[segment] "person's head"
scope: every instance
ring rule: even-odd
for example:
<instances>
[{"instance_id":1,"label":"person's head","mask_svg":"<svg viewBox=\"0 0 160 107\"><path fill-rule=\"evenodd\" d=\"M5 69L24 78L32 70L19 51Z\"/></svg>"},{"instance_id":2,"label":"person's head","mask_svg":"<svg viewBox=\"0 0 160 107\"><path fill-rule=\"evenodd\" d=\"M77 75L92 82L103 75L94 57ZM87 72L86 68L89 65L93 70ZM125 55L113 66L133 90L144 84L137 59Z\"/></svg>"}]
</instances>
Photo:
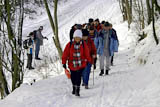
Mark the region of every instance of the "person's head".
<instances>
[{"instance_id":1,"label":"person's head","mask_svg":"<svg viewBox=\"0 0 160 107\"><path fill-rule=\"evenodd\" d=\"M110 22L110 29L112 29L112 25L113 26Z\"/></svg>"},{"instance_id":2,"label":"person's head","mask_svg":"<svg viewBox=\"0 0 160 107\"><path fill-rule=\"evenodd\" d=\"M82 37L82 30L77 29L77 31L76 29L73 35L74 39L74 40L77 44L78 43L81 41Z\"/></svg>"},{"instance_id":3,"label":"person's head","mask_svg":"<svg viewBox=\"0 0 160 107\"><path fill-rule=\"evenodd\" d=\"M83 40L87 40L89 35L89 31L87 29L83 29L82 31L83 37L82 38Z\"/></svg>"},{"instance_id":4,"label":"person's head","mask_svg":"<svg viewBox=\"0 0 160 107\"><path fill-rule=\"evenodd\" d=\"M89 33L89 34L93 34L94 32L94 26L90 26Z\"/></svg>"},{"instance_id":5,"label":"person's head","mask_svg":"<svg viewBox=\"0 0 160 107\"><path fill-rule=\"evenodd\" d=\"M104 26L104 30L108 31L110 28L110 23L109 22L105 22Z\"/></svg>"},{"instance_id":6,"label":"person's head","mask_svg":"<svg viewBox=\"0 0 160 107\"><path fill-rule=\"evenodd\" d=\"M43 30L43 26L40 26L39 29L41 32Z\"/></svg>"},{"instance_id":7,"label":"person's head","mask_svg":"<svg viewBox=\"0 0 160 107\"><path fill-rule=\"evenodd\" d=\"M105 21L102 21L101 24L102 29L104 29L104 27Z\"/></svg>"},{"instance_id":8,"label":"person's head","mask_svg":"<svg viewBox=\"0 0 160 107\"><path fill-rule=\"evenodd\" d=\"M97 19L94 21L94 25L97 26L99 25L99 19Z\"/></svg>"},{"instance_id":9,"label":"person's head","mask_svg":"<svg viewBox=\"0 0 160 107\"><path fill-rule=\"evenodd\" d=\"M95 19L91 18L88 20L88 24L89 22L90 24L94 22L94 20Z\"/></svg>"},{"instance_id":10,"label":"person's head","mask_svg":"<svg viewBox=\"0 0 160 107\"><path fill-rule=\"evenodd\" d=\"M34 33L32 32L31 32L29 34L29 38L30 36L33 40L34 37Z\"/></svg>"}]
</instances>

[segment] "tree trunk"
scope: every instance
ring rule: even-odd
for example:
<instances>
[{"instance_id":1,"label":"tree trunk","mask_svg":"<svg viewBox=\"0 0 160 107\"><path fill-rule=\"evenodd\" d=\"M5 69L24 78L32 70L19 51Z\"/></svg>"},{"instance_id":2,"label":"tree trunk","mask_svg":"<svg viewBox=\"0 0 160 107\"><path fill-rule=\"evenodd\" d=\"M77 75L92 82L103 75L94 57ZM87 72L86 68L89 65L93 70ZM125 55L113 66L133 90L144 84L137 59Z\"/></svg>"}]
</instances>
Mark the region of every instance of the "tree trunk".
<instances>
[{"instance_id":1,"label":"tree trunk","mask_svg":"<svg viewBox=\"0 0 160 107\"><path fill-rule=\"evenodd\" d=\"M152 20L152 13L151 15L152 10L151 12L150 0L146 0L147 7L148 19L148 26L151 22Z\"/></svg>"},{"instance_id":2,"label":"tree trunk","mask_svg":"<svg viewBox=\"0 0 160 107\"><path fill-rule=\"evenodd\" d=\"M125 4L127 12L127 18L129 26L128 26L130 29L130 25L132 21L132 16L131 12L132 14L131 9L132 7L130 5L128 0L125 0Z\"/></svg>"},{"instance_id":3,"label":"tree trunk","mask_svg":"<svg viewBox=\"0 0 160 107\"><path fill-rule=\"evenodd\" d=\"M50 11L47 1L48 0L44 0L45 6L48 16L52 29L53 33L54 33L55 37L53 35L53 40L56 47L58 51L59 56L61 59L62 55L62 50L59 39L58 32L58 27L57 12L57 8L58 0L55 0L54 3L54 22Z\"/></svg>"},{"instance_id":4,"label":"tree trunk","mask_svg":"<svg viewBox=\"0 0 160 107\"><path fill-rule=\"evenodd\" d=\"M155 25L154 12L154 8L155 2L156 1L152 0L152 22L153 20L152 24L153 30L153 34L155 41L158 46L159 42L159 41L156 34Z\"/></svg>"}]
</instances>

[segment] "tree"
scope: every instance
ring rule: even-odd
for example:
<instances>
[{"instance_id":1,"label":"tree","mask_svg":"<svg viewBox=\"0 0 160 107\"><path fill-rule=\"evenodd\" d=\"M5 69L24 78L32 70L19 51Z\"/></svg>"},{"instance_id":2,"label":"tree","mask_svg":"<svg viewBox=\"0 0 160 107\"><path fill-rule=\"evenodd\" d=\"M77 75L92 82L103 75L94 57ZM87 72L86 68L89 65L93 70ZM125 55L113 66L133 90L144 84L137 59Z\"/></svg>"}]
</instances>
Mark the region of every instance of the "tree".
<instances>
[{"instance_id":1,"label":"tree","mask_svg":"<svg viewBox=\"0 0 160 107\"><path fill-rule=\"evenodd\" d=\"M156 34L155 25L155 20L154 16L155 12L155 4L156 0L152 0L152 20L153 34L154 38L157 45L159 44L159 41Z\"/></svg>"},{"instance_id":2,"label":"tree","mask_svg":"<svg viewBox=\"0 0 160 107\"><path fill-rule=\"evenodd\" d=\"M152 13L151 15L152 12L150 4L150 0L146 0L147 8L148 17L148 21L147 21L149 26L150 22L151 24L152 18Z\"/></svg>"},{"instance_id":3,"label":"tree","mask_svg":"<svg viewBox=\"0 0 160 107\"><path fill-rule=\"evenodd\" d=\"M53 38L54 43L58 51L60 58L62 57L62 50L59 39L58 30L58 25L57 14L58 0L54 0L54 20L53 22L53 18L50 11L47 0L44 0L45 6L48 16L52 29L54 35Z\"/></svg>"},{"instance_id":4,"label":"tree","mask_svg":"<svg viewBox=\"0 0 160 107\"><path fill-rule=\"evenodd\" d=\"M11 91L13 91L23 83L23 70L24 62L22 59L22 32L23 22L24 10L23 6L24 0L1 0L1 2L0 9L1 7L0 14L1 12L0 16L1 22L0 20L1 25L0 29L1 39L3 36L3 38L0 42L1 42L0 59L0 70L1 68L0 75L0 81L1 85L0 86L1 92L3 96L4 97L10 93L10 91L8 85L7 80L5 76L5 72L10 73L11 75L12 81L11 86L12 84L12 88ZM19 15L19 17L15 16L18 15Z\"/></svg>"}]
</instances>

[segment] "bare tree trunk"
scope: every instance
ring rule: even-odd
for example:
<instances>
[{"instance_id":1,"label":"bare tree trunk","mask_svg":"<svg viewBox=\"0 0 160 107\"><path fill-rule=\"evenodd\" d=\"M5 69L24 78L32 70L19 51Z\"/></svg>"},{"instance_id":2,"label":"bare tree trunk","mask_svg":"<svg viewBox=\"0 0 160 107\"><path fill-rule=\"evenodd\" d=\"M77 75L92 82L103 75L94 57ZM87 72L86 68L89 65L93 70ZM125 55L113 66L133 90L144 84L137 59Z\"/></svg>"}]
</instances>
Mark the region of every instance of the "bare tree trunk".
<instances>
[{"instance_id":1,"label":"bare tree trunk","mask_svg":"<svg viewBox=\"0 0 160 107\"><path fill-rule=\"evenodd\" d=\"M59 39L58 32L58 25L57 14L57 10L58 0L55 0L54 3L54 22L50 11L47 1L48 0L44 0L45 5L48 16L48 18L49 18L53 33L54 33L55 37L53 35L53 40L56 47L58 51L60 59L62 56L62 50Z\"/></svg>"},{"instance_id":2,"label":"bare tree trunk","mask_svg":"<svg viewBox=\"0 0 160 107\"><path fill-rule=\"evenodd\" d=\"M154 13L156 12L154 12L155 6L154 8L155 2L156 1L152 0L152 22L153 20L152 24L153 30L153 34L155 41L158 46L159 42L159 41L156 34L155 25Z\"/></svg>"},{"instance_id":3,"label":"bare tree trunk","mask_svg":"<svg viewBox=\"0 0 160 107\"><path fill-rule=\"evenodd\" d=\"M132 14L131 9L132 7L130 5L128 0L125 0L126 7L127 13L127 18L129 26L128 26L130 29L130 25L132 21Z\"/></svg>"},{"instance_id":4,"label":"bare tree trunk","mask_svg":"<svg viewBox=\"0 0 160 107\"><path fill-rule=\"evenodd\" d=\"M147 7L148 19L148 24L150 24L152 20L151 8L150 4L150 0L146 0Z\"/></svg>"}]
</instances>

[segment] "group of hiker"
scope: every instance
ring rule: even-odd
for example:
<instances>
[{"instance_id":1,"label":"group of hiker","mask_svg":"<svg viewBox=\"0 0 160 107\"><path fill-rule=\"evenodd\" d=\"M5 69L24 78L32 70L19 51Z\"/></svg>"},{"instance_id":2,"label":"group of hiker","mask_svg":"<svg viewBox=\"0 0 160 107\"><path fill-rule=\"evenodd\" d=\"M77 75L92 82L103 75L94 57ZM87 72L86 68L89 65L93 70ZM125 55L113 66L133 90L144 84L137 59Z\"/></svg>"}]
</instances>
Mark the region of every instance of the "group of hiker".
<instances>
[{"instance_id":1,"label":"group of hiker","mask_svg":"<svg viewBox=\"0 0 160 107\"><path fill-rule=\"evenodd\" d=\"M42 34L43 28L43 26L40 26L38 30L34 30L34 31L29 33L29 37L28 35L27 38L23 43L24 50L25 48L27 51L27 65L26 69L27 67L30 71L31 70L35 68L33 67L32 66L33 53L35 53L35 59L38 60L42 60L39 58L40 46L44 45L43 44L43 39L47 39L48 41L48 38L43 36Z\"/></svg>"},{"instance_id":2,"label":"group of hiker","mask_svg":"<svg viewBox=\"0 0 160 107\"><path fill-rule=\"evenodd\" d=\"M100 67L100 72L99 76L108 75L109 75L110 66L113 65L114 53L114 52L118 52L118 49L119 43L117 35L116 30L112 28L112 24L106 21L103 21L100 23L99 19L93 20L95 19L90 18L88 22L89 23L81 24L76 24L71 28L70 33L70 41L66 46L63 53L62 57L62 61L63 67L65 70L69 68L70 69L71 77L71 81L73 86L73 90L72 93L76 96L80 96L80 90L81 80L82 78L83 82L82 86L85 86L85 89L89 89L88 84L92 65L94 69L96 69L97 55L99 55Z\"/></svg>"}]
</instances>

